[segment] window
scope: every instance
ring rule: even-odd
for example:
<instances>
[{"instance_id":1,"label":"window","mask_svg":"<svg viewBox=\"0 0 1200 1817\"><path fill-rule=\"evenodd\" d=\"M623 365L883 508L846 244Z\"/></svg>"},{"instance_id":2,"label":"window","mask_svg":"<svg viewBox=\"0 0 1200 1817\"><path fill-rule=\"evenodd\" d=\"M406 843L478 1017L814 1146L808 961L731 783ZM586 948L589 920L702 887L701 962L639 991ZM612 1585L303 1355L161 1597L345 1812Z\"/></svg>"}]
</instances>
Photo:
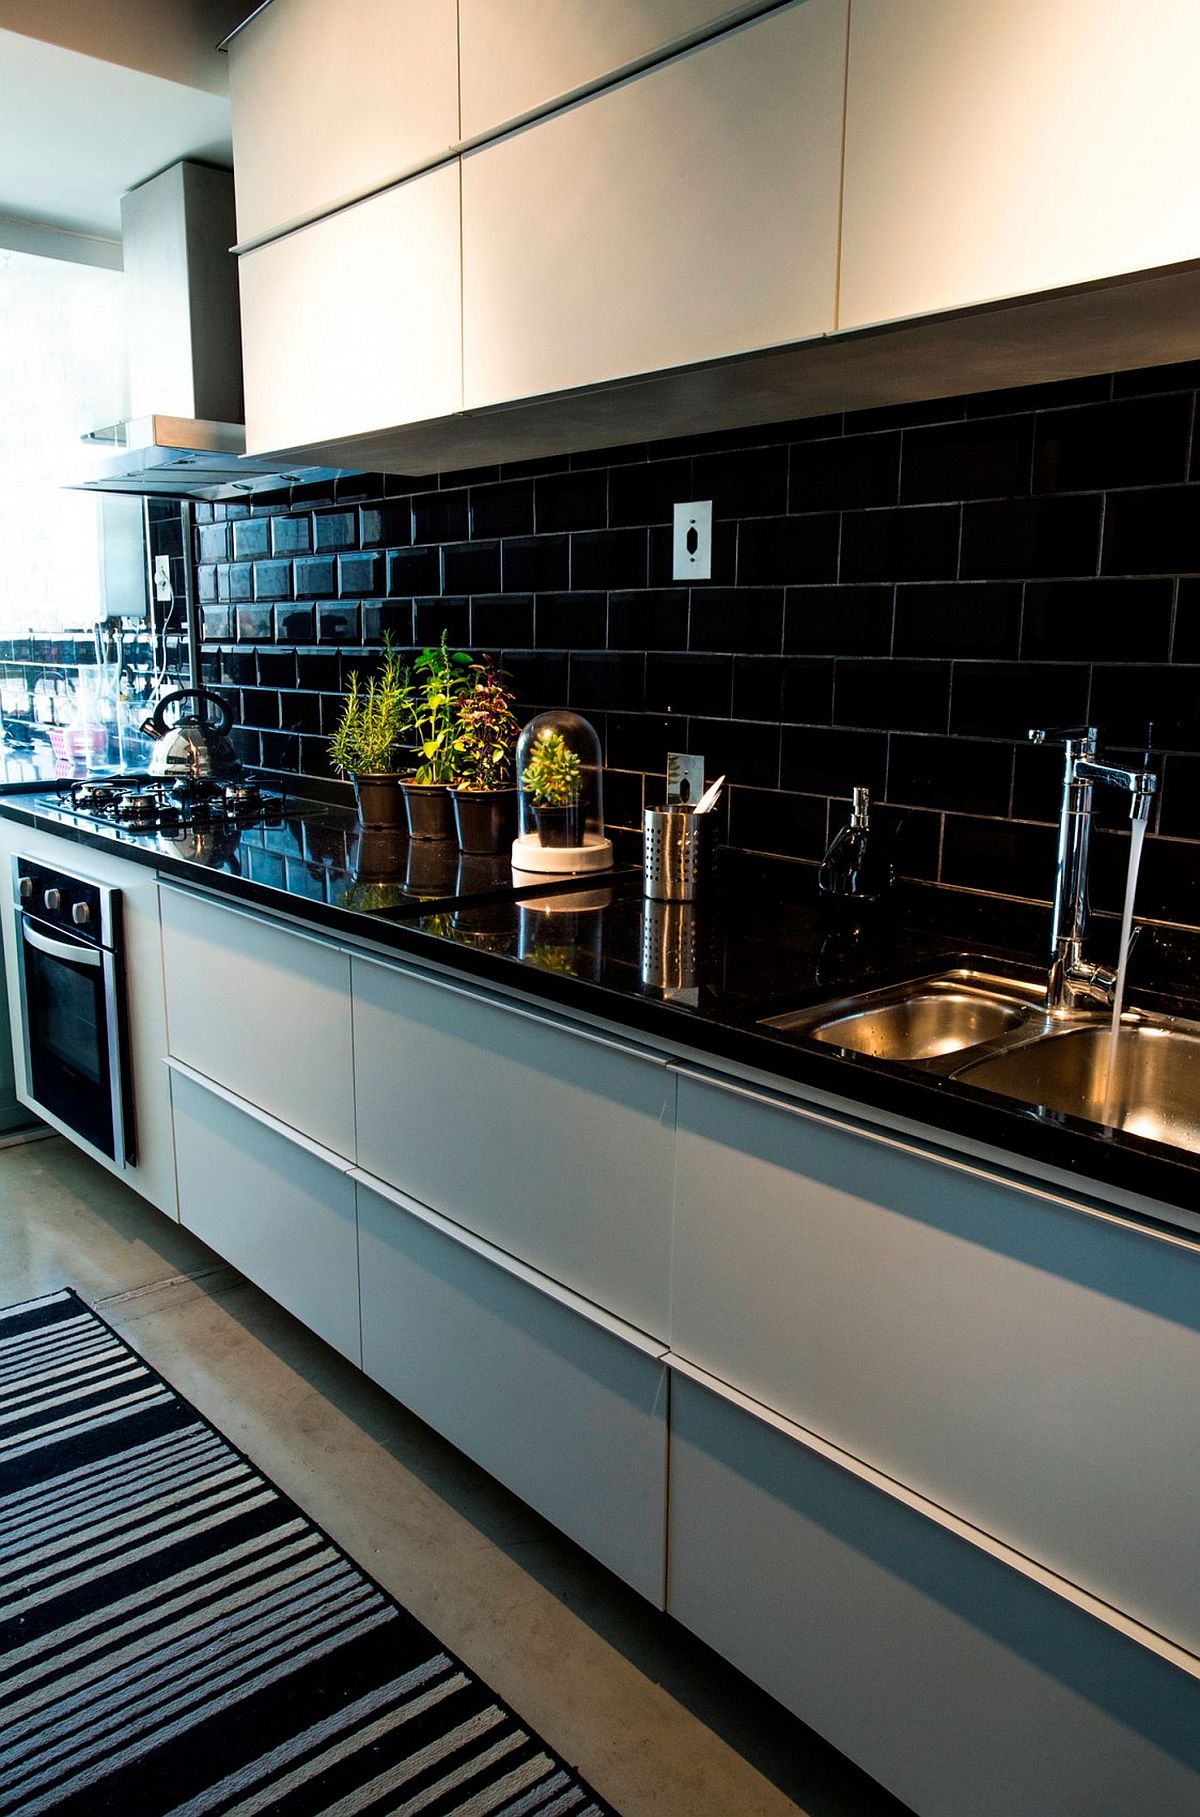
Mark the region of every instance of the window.
<instances>
[{"instance_id":1,"label":"window","mask_svg":"<svg viewBox=\"0 0 1200 1817\"><path fill-rule=\"evenodd\" d=\"M82 433L118 420L125 414L126 370L123 273L109 269L0 248L0 572L0 639L87 629L107 614L141 610L140 602L106 602L103 586L100 497L61 488L62 477L85 472L112 454L80 441Z\"/></svg>"}]
</instances>

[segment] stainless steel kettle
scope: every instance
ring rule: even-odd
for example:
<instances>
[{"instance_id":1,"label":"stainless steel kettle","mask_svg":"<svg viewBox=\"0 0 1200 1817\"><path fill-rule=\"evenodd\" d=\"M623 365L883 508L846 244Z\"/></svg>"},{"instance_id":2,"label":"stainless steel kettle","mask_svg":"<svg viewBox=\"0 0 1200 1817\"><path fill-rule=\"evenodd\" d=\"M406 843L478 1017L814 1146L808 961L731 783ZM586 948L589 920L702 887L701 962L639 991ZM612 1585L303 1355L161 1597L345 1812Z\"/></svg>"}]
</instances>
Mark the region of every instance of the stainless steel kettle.
<instances>
[{"instance_id":1,"label":"stainless steel kettle","mask_svg":"<svg viewBox=\"0 0 1200 1817\"><path fill-rule=\"evenodd\" d=\"M156 741L148 766L149 776L171 780L231 777L240 773L242 766L230 737L232 717L226 702L210 689L197 688L176 690L166 694L140 728L143 735ZM185 700L194 700L200 709L196 716L182 717L169 726L164 716L168 707ZM214 711L211 716L206 709L210 706Z\"/></svg>"}]
</instances>

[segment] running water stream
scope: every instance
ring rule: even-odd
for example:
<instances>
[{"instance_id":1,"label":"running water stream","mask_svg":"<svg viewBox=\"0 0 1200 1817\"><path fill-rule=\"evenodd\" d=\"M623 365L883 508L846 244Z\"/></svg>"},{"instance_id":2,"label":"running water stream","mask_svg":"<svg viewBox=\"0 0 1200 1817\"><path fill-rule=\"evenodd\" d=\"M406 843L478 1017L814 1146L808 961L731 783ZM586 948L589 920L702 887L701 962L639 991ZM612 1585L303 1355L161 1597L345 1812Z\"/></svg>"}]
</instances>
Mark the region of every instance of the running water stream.
<instances>
[{"instance_id":1,"label":"running water stream","mask_svg":"<svg viewBox=\"0 0 1200 1817\"><path fill-rule=\"evenodd\" d=\"M1102 1120L1106 1125L1113 1123L1113 1091L1119 1044L1121 1019L1124 1003L1126 978L1132 930L1132 918L1142 851L1147 825L1147 819L1133 818L1130 829L1131 837L1115 986L1105 1066Z\"/></svg>"}]
</instances>

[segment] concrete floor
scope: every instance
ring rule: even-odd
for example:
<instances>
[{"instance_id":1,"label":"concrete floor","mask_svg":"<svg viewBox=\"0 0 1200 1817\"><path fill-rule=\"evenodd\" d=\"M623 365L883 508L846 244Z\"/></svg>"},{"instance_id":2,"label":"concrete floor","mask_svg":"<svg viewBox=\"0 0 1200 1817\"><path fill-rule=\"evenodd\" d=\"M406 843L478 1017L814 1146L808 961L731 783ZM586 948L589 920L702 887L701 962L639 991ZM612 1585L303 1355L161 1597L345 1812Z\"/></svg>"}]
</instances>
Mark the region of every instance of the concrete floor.
<instances>
[{"instance_id":1,"label":"concrete floor","mask_svg":"<svg viewBox=\"0 0 1200 1817\"><path fill-rule=\"evenodd\" d=\"M896 1817L904 1808L667 1617L655 1611L361 1375L200 1243L59 1138L0 1147L0 1304L11 1304L69 1284L413 1613L499 1693L626 1817Z\"/></svg>"}]
</instances>

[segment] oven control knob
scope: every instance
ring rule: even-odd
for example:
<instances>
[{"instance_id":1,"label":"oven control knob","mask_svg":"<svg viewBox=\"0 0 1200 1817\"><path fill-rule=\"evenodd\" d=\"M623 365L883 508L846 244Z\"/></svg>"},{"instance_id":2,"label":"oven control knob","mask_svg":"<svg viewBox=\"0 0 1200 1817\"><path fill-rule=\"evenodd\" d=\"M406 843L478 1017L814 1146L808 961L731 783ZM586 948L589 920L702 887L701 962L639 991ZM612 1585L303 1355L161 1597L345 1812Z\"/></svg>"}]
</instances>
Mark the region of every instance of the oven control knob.
<instances>
[{"instance_id":1,"label":"oven control knob","mask_svg":"<svg viewBox=\"0 0 1200 1817\"><path fill-rule=\"evenodd\" d=\"M78 927L87 927L91 920L91 912L90 905L86 902L78 902L72 906L71 919L74 925Z\"/></svg>"},{"instance_id":2,"label":"oven control knob","mask_svg":"<svg viewBox=\"0 0 1200 1817\"><path fill-rule=\"evenodd\" d=\"M52 911L56 911L61 907L62 901L61 890L52 887L45 890L44 901L46 908Z\"/></svg>"},{"instance_id":3,"label":"oven control knob","mask_svg":"<svg viewBox=\"0 0 1200 1817\"><path fill-rule=\"evenodd\" d=\"M22 900L27 900L32 897L34 888L33 881L30 877L22 876L19 881L19 894Z\"/></svg>"}]
</instances>

